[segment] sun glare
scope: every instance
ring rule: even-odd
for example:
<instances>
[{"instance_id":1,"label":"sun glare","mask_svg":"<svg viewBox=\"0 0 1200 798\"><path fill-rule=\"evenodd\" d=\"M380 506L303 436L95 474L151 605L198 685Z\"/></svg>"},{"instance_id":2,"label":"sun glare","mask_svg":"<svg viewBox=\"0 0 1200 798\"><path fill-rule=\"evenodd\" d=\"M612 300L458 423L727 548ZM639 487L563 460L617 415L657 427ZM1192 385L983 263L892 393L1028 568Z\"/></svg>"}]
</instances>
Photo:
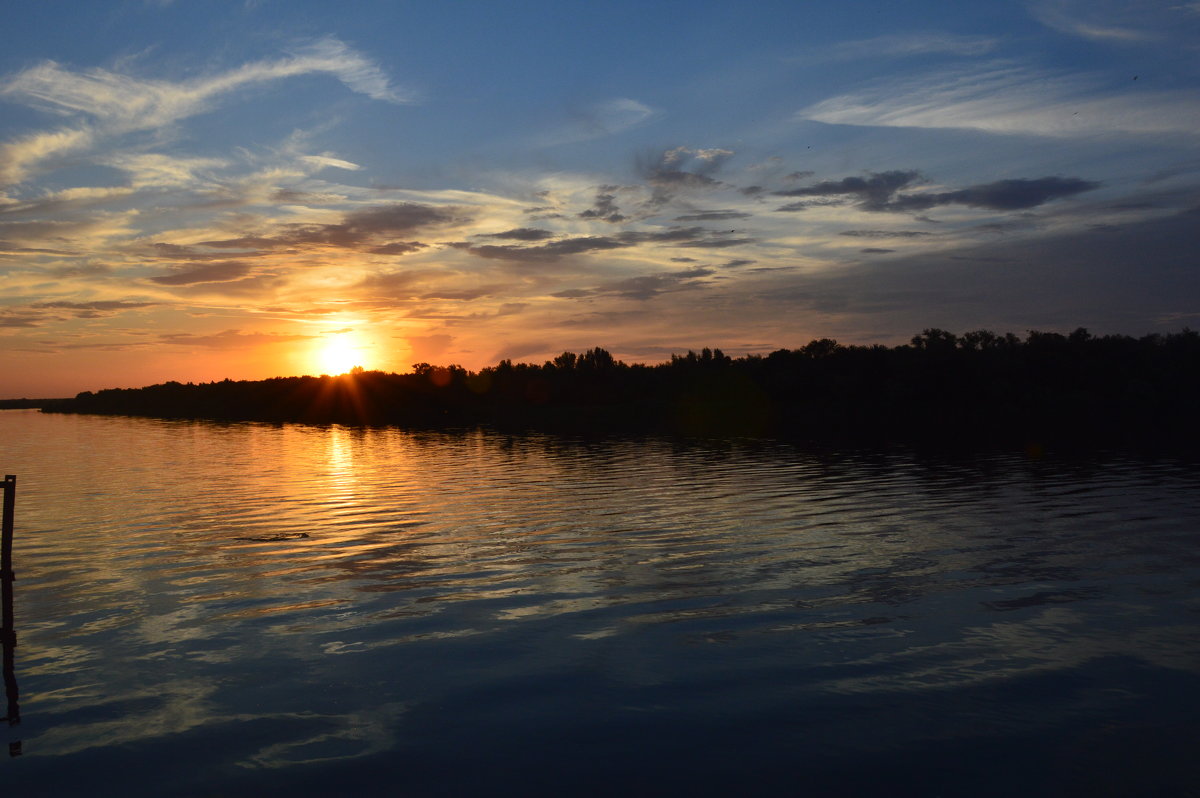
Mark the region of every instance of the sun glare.
<instances>
[{"instance_id":1,"label":"sun glare","mask_svg":"<svg viewBox=\"0 0 1200 798\"><path fill-rule=\"evenodd\" d=\"M363 350L360 344L354 336L347 334L335 334L322 343L316 353L316 361L322 373L336 375L349 372L354 366L363 366Z\"/></svg>"}]
</instances>

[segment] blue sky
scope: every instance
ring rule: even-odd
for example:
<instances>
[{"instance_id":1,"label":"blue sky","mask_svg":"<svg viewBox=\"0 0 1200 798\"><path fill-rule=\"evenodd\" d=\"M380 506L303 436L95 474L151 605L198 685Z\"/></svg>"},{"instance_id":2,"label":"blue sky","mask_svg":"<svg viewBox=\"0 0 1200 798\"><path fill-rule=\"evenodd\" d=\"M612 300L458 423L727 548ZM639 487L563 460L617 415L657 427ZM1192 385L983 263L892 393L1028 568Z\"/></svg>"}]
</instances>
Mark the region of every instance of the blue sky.
<instances>
[{"instance_id":1,"label":"blue sky","mask_svg":"<svg viewBox=\"0 0 1200 798\"><path fill-rule=\"evenodd\" d=\"M0 46L0 396L42 395L177 379L255 378L335 369L334 351L372 368L405 371L418 360L481 367L504 357L540 361L564 350L604 346L624 360L656 362L689 348L717 346L734 355L798 346L815 337L895 344L926 328L1146 333L1199 325L1200 3L1033 0L1026 2L657 3L129 2L8 2Z\"/></svg>"}]
</instances>

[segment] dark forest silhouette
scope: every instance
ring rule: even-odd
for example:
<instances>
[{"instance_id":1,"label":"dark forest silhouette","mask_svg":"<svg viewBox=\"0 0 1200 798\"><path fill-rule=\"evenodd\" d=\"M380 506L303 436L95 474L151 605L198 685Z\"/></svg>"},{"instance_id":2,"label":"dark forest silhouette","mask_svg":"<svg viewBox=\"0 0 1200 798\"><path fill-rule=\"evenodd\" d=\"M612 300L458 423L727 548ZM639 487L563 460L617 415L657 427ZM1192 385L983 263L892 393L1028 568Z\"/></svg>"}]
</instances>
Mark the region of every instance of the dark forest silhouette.
<instances>
[{"instance_id":1,"label":"dark forest silhouette","mask_svg":"<svg viewBox=\"0 0 1200 798\"><path fill-rule=\"evenodd\" d=\"M567 352L540 365L505 361L474 373L456 365L416 364L408 375L356 369L348 375L184 384L173 382L134 389L108 389L43 403L43 411L233 420L420 426L462 426L480 424L589 432L636 431L694 434L783 435L816 438L1024 438L1086 437L1099 439L1196 438L1195 402L1200 393L1200 334L1192 331L1135 338L1117 335L1093 336L1081 328L1068 335L1032 331L1024 338L981 330L960 335L929 328L903 346L842 345L831 339L815 340L800 348L738 358L708 348L656 365L624 364L599 347L580 354Z\"/></svg>"}]
</instances>

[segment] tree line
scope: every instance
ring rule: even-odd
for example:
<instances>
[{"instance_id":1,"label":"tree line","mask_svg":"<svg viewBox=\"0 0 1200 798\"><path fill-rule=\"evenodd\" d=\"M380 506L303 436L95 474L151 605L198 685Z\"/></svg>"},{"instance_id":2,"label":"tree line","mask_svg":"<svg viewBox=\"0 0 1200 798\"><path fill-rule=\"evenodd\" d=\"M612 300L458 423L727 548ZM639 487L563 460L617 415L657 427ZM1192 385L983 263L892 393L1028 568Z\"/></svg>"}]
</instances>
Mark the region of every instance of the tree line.
<instances>
[{"instance_id":1,"label":"tree line","mask_svg":"<svg viewBox=\"0 0 1200 798\"><path fill-rule=\"evenodd\" d=\"M107 389L44 403L43 411L230 420L418 426L492 426L595 432L616 431L870 439L1049 438L1070 437L1195 439L1195 397L1200 394L1200 333L1191 330L1136 338L1119 335L1094 336L1081 328L1068 335L1033 330L1023 337L980 330L959 334L928 328L903 346L843 345L832 339L817 339L802 347L734 358L717 349L693 350L656 365L622 363L602 348L564 353L542 364L505 361L477 371L418 362L406 375L356 369L349 374L196 383L169 382L136 389Z\"/></svg>"}]
</instances>

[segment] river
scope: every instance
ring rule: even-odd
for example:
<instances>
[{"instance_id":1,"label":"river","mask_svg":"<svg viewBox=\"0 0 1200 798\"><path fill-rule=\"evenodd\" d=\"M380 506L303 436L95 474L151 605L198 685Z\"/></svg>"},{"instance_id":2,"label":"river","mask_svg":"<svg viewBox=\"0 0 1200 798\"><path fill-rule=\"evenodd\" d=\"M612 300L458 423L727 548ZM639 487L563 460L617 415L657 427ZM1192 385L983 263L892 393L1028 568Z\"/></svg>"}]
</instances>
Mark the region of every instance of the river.
<instances>
[{"instance_id":1,"label":"river","mask_svg":"<svg viewBox=\"0 0 1200 798\"><path fill-rule=\"evenodd\" d=\"M578 439L469 430L440 432L53 415L0 410L0 470L17 475L14 682L21 722L1 728L0 783L16 795L890 795L934 796L1189 795L1200 781L1200 466L1177 456L1009 450L973 453L815 449L763 440Z\"/></svg>"}]
</instances>

